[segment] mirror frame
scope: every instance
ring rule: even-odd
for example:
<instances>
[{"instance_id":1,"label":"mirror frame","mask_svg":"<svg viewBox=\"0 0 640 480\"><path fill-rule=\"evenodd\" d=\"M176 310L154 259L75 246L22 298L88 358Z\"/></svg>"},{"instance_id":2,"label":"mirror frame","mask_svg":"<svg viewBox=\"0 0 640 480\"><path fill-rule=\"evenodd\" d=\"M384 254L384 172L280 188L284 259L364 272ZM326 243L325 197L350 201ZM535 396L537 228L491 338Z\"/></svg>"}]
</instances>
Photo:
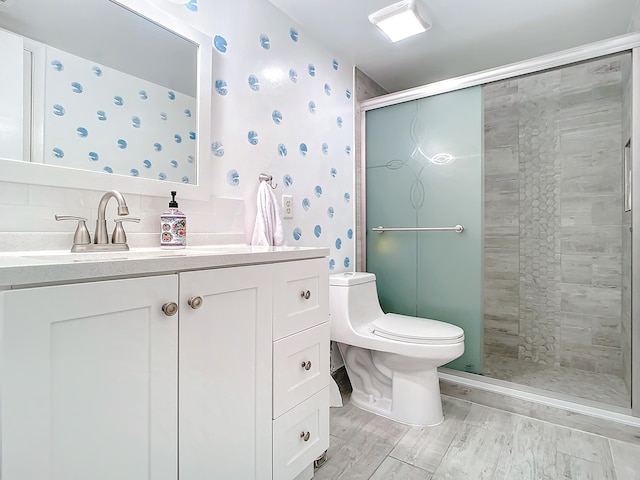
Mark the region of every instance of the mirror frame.
<instances>
[{"instance_id":1,"label":"mirror frame","mask_svg":"<svg viewBox=\"0 0 640 480\"><path fill-rule=\"evenodd\" d=\"M197 100L196 125L196 146L197 184L186 184L82 170L19 160L0 158L0 181L40 185L105 191L115 189L124 193L166 197L169 190L179 190L179 197L200 200L208 200L210 196L210 162L208 156L211 130L212 40L209 36L167 13L145 0L108 0L169 30L195 44L198 50L197 54L196 95Z\"/></svg>"}]
</instances>

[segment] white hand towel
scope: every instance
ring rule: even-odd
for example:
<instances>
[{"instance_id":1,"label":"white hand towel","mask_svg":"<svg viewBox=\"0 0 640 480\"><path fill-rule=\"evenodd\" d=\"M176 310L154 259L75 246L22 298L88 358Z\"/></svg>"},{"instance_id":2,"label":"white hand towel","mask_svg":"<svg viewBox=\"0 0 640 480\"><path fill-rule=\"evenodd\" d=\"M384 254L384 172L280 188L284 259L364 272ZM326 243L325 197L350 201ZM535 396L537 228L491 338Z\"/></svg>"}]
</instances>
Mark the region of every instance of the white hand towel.
<instances>
[{"instance_id":1,"label":"white hand towel","mask_svg":"<svg viewBox=\"0 0 640 480\"><path fill-rule=\"evenodd\" d=\"M275 195L272 188L265 181L261 181L257 193L257 212L251 244L261 246L278 246L283 245L284 238L283 233L282 218L279 206Z\"/></svg>"}]
</instances>

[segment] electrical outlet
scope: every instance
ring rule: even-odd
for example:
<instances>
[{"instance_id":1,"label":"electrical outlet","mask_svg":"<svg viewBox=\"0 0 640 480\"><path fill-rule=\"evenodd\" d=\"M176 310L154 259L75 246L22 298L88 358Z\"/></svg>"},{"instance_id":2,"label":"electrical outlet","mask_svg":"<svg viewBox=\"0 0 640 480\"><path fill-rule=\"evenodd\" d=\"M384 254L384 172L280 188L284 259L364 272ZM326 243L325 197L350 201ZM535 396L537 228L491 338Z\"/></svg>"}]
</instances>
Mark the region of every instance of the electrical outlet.
<instances>
[{"instance_id":1,"label":"electrical outlet","mask_svg":"<svg viewBox=\"0 0 640 480\"><path fill-rule=\"evenodd\" d=\"M293 202L292 195L282 195L282 202L283 218L288 219L294 218L293 217Z\"/></svg>"}]
</instances>

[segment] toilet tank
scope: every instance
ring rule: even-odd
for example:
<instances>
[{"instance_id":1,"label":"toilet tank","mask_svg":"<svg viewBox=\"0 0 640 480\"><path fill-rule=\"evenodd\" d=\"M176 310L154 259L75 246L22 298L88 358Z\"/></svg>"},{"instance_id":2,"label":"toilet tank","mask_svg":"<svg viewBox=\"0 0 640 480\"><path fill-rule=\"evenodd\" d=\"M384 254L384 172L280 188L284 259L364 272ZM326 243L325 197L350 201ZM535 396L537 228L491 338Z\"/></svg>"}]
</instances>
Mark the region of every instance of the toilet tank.
<instances>
[{"instance_id":1,"label":"toilet tank","mask_svg":"<svg viewBox=\"0 0 640 480\"><path fill-rule=\"evenodd\" d=\"M366 325L384 314L379 304L376 286L376 278L374 274L363 272L349 272L339 274L329 275L329 287L332 340L348 343L345 338L332 338L347 336L351 330L356 329L360 326Z\"/></svg>"}]
</instances>

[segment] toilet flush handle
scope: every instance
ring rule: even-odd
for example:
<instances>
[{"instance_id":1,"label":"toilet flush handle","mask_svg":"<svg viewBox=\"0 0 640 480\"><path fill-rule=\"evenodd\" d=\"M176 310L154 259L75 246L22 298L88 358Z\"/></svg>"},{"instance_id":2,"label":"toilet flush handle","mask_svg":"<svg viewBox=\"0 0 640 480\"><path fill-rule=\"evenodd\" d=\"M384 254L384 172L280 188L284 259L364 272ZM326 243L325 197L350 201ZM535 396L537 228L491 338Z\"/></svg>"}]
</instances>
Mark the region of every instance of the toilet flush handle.
<instances>
[{"instance_id":1,"label":"toilet flush handle","mask_svg":"<svg viewBox=\"0 0 640 480\"><path fill-rule=\"evenodd\" d=\"M311 294L312 293L308 290L303 290L301 293L301 297L307 300L310 298Z\"/></svg>"}]
</instances>

